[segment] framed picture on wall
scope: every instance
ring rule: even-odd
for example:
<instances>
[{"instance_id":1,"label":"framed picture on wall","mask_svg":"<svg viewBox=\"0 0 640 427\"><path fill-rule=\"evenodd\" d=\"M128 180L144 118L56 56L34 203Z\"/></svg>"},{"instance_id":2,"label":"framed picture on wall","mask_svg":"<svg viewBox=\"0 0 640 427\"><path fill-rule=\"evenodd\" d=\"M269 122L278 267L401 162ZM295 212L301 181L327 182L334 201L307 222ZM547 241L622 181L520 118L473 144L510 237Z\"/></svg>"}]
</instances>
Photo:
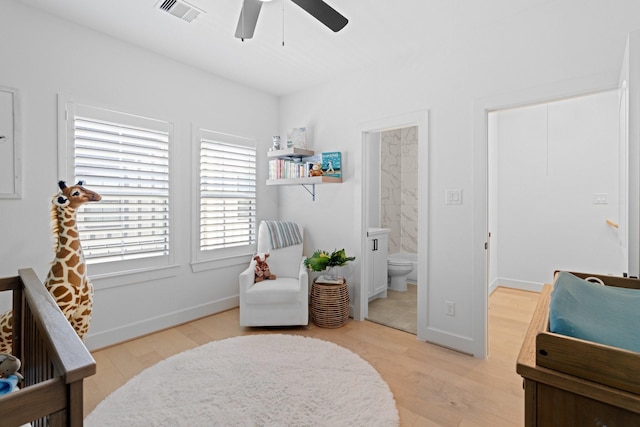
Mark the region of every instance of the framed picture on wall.
<instances>
[{"instance_id":1,"label":"framed picture on wall","mask_svg":"<svg viewBox=\"0 0 640 427\"><path fill-rule=\"evenodd\" d=\"M19 94L17 89L0 86L0 198L21 198L22 176L20 150L20 115Z\"/></svg>"}]
</instances>

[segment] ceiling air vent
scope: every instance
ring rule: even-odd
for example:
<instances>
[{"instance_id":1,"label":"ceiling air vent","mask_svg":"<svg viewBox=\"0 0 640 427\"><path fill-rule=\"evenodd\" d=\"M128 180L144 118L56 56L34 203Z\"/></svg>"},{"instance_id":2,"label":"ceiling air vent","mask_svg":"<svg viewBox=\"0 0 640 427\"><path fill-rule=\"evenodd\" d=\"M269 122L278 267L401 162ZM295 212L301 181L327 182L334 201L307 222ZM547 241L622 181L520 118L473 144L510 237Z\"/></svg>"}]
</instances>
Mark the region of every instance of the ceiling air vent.
<instances>
[{"instance_id":1,"label":"ceiling air vent","mask_svg":"<svg viewBox=\"0 0 640 427\"><path fill-rule=\"evenodd\" d=\"M202 13L206 13L204 11L192 5L185 1L181 0L160 0L157 5L159 9L190 23Z\"/></svg>"}]
</instances>

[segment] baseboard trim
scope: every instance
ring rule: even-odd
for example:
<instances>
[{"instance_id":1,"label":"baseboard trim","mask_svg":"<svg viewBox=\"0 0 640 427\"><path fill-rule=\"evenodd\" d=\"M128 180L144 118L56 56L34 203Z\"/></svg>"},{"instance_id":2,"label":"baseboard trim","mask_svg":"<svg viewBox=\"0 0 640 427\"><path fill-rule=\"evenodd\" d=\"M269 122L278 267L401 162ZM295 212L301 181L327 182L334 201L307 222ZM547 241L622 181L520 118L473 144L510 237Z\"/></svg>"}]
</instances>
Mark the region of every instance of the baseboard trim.
<instances>
[{"instance_id":1,"label":"baseboard trim","mask_svg":"<svg viewBox=\"0 0 640 427\"><path fill-rule=\"evenodd\" d=\"M443 347L449 348L456 351L471 355L473 355L474 342L472 338L454 334L432 327L427 327L426 341Z\"/></svg>"},{"instance_id":2,"label":"baseboard trim","mask_svg":"<svg viewBox=\"0 0 640 427\"><path fill-rule=\"evenodd\" d=\"M496 277L489 285L488 290L488 294L489 296L500 286L498 282L498 280Z\"/></svg>"},{"instance_id":3,"label":"baseboard trim","mask_svg":"<svg viewBox=\"0 0 640 427\"><path fill-rule=\"evenodd\" d=\"M544 284L542 283L533 282L520 280L504 278L498 278L489 286L489 295L498 287L503 287L521 290L536 292L541 292Z\"/></svg>"},{"instance_id":4,"label":"baseboard trim","mask_svg":"<svg viewBox=\"0 0 640 427\"><path fill-rule=\"evenodd\" d=\"M165 329L197 319L231 309L239 306L239 296L237 295L223 299L176 311L114 328L88 335L84 341L85 346L91 351L106 347Z\"/></svg>"}]
</instances>

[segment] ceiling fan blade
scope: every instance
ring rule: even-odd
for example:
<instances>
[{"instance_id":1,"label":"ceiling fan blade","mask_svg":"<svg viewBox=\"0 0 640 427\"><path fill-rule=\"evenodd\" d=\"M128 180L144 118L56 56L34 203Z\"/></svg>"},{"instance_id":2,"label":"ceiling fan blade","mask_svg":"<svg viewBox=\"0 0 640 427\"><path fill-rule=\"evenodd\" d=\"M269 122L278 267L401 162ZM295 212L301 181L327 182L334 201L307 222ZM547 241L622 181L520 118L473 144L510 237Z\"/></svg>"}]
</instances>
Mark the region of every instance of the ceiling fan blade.
<instances>
[{"instance_id":1,"label":"ceiling fan blade","mask_svg":"<svg viewBox=\"0 0 640 427\"><path fill-rule=\"evenodd\" d=\"M245 39L249 39L253 37L258 18L263 2L258 0L243 0L243 4L235 34L235 38Z\"/></svg>"},{"instance_id":2,"label":"ceiling fan blade","mask_svg":"<svg viewBox=\"0 0 640 427\"><path fill-rule=\"evenodd\" d=\"M322 0L291 0L296 4L306 11L334 32L338 32L347 25L348 19L342 15Z\"/></svg>"}]
</instances>

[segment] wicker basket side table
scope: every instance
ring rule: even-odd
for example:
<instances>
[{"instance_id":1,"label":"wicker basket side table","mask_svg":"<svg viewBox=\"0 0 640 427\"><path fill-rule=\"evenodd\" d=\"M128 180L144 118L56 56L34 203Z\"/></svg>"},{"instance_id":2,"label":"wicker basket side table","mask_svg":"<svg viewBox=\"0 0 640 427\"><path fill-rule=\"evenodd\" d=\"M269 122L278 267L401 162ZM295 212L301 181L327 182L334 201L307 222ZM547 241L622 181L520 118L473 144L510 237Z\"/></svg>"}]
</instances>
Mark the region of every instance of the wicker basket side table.
<instances>
[{"instance_id":1,"label":"wicker basket side table","mask_svg":"<svg viewBox=\"0 0 640 427\"><path fill-rule=\"evenodd\" d=\"M311 320L315 325L326 328L338 328L342 326L346 323L349 316L349 291L346 281L341 284L328 284L313 282L310 297L310 308Z\"/></svg>"}]
</instances>

